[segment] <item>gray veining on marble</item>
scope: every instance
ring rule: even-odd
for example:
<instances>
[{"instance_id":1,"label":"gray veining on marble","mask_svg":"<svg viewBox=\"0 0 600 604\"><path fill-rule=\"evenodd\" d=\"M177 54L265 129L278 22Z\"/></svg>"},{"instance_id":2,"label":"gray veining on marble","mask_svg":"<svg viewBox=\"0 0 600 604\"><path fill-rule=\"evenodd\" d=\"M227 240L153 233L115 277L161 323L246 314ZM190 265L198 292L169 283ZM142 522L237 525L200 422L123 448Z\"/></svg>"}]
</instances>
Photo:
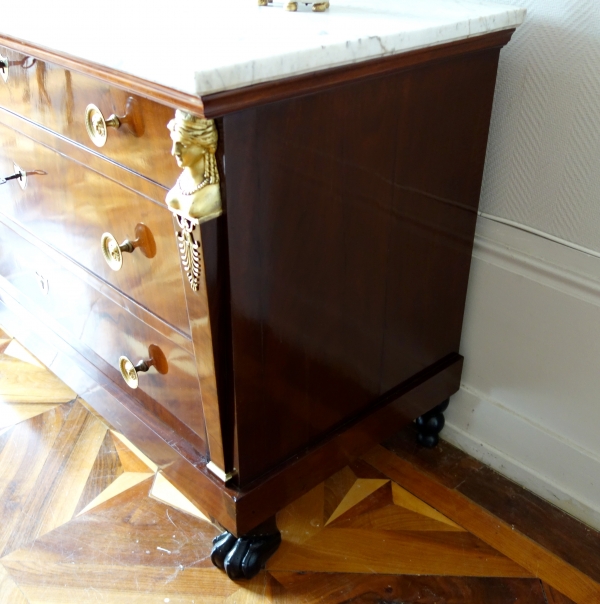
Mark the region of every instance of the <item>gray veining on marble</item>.
<instances>
[{"instance_id":1,"label":"gray veining on marble","mask_svg":"<svg viewBox=\"0 0 600 604\"><path fill-rule=\"evenodd\" d=\"M100 4L85 4L71 0L22 0L3 7L0 28L2 33L152 81L183 92L203 95L399 53L519 26L525 16L525 9L479 0L333 0L330 10L324 13L312 13L303 6L296 14L285 11L281 2L268 7L258 7L256 0L171 0L167 2L132 0L106 0Z\"/></svg>"}]
</instances>

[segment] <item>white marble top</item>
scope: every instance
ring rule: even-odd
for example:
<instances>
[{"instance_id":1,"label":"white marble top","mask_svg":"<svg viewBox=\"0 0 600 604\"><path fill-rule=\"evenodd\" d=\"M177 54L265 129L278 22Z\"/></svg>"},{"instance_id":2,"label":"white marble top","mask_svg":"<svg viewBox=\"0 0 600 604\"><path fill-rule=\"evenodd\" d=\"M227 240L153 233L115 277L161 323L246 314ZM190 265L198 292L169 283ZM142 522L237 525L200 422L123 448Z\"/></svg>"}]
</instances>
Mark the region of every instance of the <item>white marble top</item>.
<instances>
[{"instance_id":1,"label":"white marble top","mask_svg":"<svg viewBox=\"0 0 600 604\"><path fill-rule=\"evenodd\" d=\"M257 0L106 0L96 3L71 0L5 0L0 13L0 32L7 35L149 80L186 93L203 95L375 58L515 27L523 21L526 10L481 0L331 0L331 8L325 13L313 13L300 3L297 13L284 11L283 2L276 0L270 7L257 7Z\"/></svg>"}]
</instances>

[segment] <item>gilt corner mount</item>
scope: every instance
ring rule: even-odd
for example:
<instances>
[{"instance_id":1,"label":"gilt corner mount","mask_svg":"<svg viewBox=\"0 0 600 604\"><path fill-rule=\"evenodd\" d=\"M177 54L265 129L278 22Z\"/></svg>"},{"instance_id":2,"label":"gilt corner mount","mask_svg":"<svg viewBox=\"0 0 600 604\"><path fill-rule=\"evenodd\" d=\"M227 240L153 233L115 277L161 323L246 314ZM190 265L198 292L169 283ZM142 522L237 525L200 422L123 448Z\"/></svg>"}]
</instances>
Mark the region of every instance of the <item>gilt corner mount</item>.
<instances>
[{"instance_id":1,"label":"gilt corner mount","mask_svg":"<svg viewBox=\"0 0 600 604\"><path fill-rule=\"evenodd\" d=\"M170 210L189 219L194 219L201 223L222 215L222 204L219 185L220 179L215 156L218 140L218 135L214 120L196 116L182 110L177 110L175 117L168 125L173 143L171 152L182 171L173 188L167 193L166 202Z\"/></svg>"}]
</instances>

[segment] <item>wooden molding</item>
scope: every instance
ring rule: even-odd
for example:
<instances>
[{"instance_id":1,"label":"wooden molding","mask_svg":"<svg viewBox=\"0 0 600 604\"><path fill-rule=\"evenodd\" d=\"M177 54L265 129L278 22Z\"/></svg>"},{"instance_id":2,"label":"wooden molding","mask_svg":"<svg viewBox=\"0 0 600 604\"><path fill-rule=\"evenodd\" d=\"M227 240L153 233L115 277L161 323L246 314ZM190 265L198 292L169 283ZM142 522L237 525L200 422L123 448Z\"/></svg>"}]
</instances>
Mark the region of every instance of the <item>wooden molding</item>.
<instances>
[{"instance_id":1,"label":"wooden molding","mask_svg":"<svg viewBox=\"0 0 600 604\"><path fill-rule=\"evenodd\" d=\"M107 82L126 91L134 93L167 106L184 109L199 115L203 115L204 109L202 101L200 97L175 90L160 84L156 83L92 62L81 59L21 40L4 35L0 35L0 44L26 55L34 56L44 61L59 64L66 68Z\"/></svg>"}]
</instances>

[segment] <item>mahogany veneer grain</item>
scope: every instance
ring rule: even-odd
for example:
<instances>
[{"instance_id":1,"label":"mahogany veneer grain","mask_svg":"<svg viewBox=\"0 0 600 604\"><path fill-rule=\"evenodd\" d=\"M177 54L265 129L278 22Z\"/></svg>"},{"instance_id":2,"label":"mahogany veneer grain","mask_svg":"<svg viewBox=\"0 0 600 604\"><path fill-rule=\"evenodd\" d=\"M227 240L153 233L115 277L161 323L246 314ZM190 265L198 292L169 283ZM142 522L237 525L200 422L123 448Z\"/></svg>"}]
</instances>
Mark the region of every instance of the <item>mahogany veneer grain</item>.
<instances>
[{"instance_id":1,"label":"mahogany veneer grain","mask_svg":"<svg viewBox=\"0 0 600 604\"><path fill-rule=\"evenodd\" d=\"M210 99L211 115L224 115L218 121L224 216L202 228L206 298L195 297L183 279L191 336L184 348L197 354L192 372L199 376L204 397L185 401L186 413L203 406L209 451L204 447L199 427L176 422L143 391L134 397L116 384L120 378L89 341L82 342L63 324L50 330L34 318L36 309L19 291L2 290L0 312L34 352L155 462L198 506L235 534L249 531L381 439L449 397L459 387L462 359L458 354L464 302L499 51L513 33L508 31L322 73L313 79L303 76ZM146 116L155 100L201 112L202 101L131 78L14 40L3 39L14 51L38 57L30 73L21 73L11 85L33 97L31 107L22 107L20 97L13 108L44 128L4 110L1 114L16 131L24 133L161 204L161 183L171 186L177 173L165 147L165 108ZM146 120L143 137L111 132L106 149L98 153L82 136L79 121L85 91L97 93L114 110L124 103L126 89L154 101L137 100ZM104 293L118 317L126 317L125 310L158 326L140 304L108 289ZM206 469L207 456L237 474L227 486ZM216 376L205 361L208 304ZM71 272L86 282L95 281L74 264ZM54 90L65 85L64 114ZM159 141L144 160L146 140ZM156 167L166 159L171 169ZM168 290L160 301L168 305Z\"/></svg>"},{"instance_id":2,"label":"mahogany veneer grain","mask_svg":"<svg viewBox=\"0 0 600 604\"><path fill-rule=\"evenodd\" d=\"M0 141L3 151L0 161L0 174L13 173L13 161L24 170L43 170L47 175L29 177L24 191L16 181L7 183L0 190L0 201L4 214L18 222L31 233L62 252L185 334L190 331L183 289L179 255L170 222L171 216L167 210L52 150L0 124ZM139 249L123 254L123 265L120 271L114 271L107 265L101 252L100 241L102 234L109 231L121 244L125 239L135 240L135 227L141 223L148 229L155 243L154 257L148 257Z\"/></svg>"},{"instance_id":3,"label":"mahogany veneer grain","mask_svg":"<svg viewBox=\"0 0 600 604\"><path fill-rule=\"evenodd\" d=\"M11 48L1 50L11 63L8 80L0 88L0 103L3 107L116 162L161 184L172 186L179 173L176 163L170 157L171 142L167 124L173 116L172 108L137 95L133 90L135 77L127 90L113 87L107 80L90 77L76 69L69 70L69 61L60 65L44 60L45 53L31 53L30 57L35 57L35 61L23 62L27 55L17 51L23 45L17 44ZM119 129L109 128L107 140L103 147L94 146L85 128L85 108L91 103L97 105L106 120L114 113L122 120Z\"/></svg>"},{"instance_id":4,"label":"mahogany veneer grain","mask_svg":"<svg viewBox=\"0 0 600 604\"><path fill-rule=\"evenodd\" d=\"M15 288L15 294L27 299L26 305L36 309L40 316L55 329L63 329L69 339L75 339L83 346L87 346L111 366L111 374L116 383L127 388L117 368L120 356L125 355L134 363L149 356L149 346L158 346L167 359L166 373L160 374L154 369L141 375L139 388L132 391L132 395L150 405L153 412L164 416L165 420L175 426L183 425L195 435L191 439L203 451L207 450L203 444L205 437L203 416L197 402L200 396L198 381L192 357L143 323L127 315L123 309L112 302L95 289L74 278L70 272L43 255L37 248L19 237L15 232L0 223L0 236L3 242L0 252L0 281L5 289ZM44 294L37 282L35 273L39 271L48 280L48 293Z\"/></svg>"},{"instance_id":5,"label":"mahogany veneer grain","mask_svg":"<svg viewBox=\"0 0 600 604\"><path fill-rule=\"evenodd\" d=\"M240 485L245 485L364 409L389 389L458 350L499 49L486 50L301 97L239 111L223 118L226 165L229 278L237 437L234 463Z\"/></svg>"}]
</instances>

